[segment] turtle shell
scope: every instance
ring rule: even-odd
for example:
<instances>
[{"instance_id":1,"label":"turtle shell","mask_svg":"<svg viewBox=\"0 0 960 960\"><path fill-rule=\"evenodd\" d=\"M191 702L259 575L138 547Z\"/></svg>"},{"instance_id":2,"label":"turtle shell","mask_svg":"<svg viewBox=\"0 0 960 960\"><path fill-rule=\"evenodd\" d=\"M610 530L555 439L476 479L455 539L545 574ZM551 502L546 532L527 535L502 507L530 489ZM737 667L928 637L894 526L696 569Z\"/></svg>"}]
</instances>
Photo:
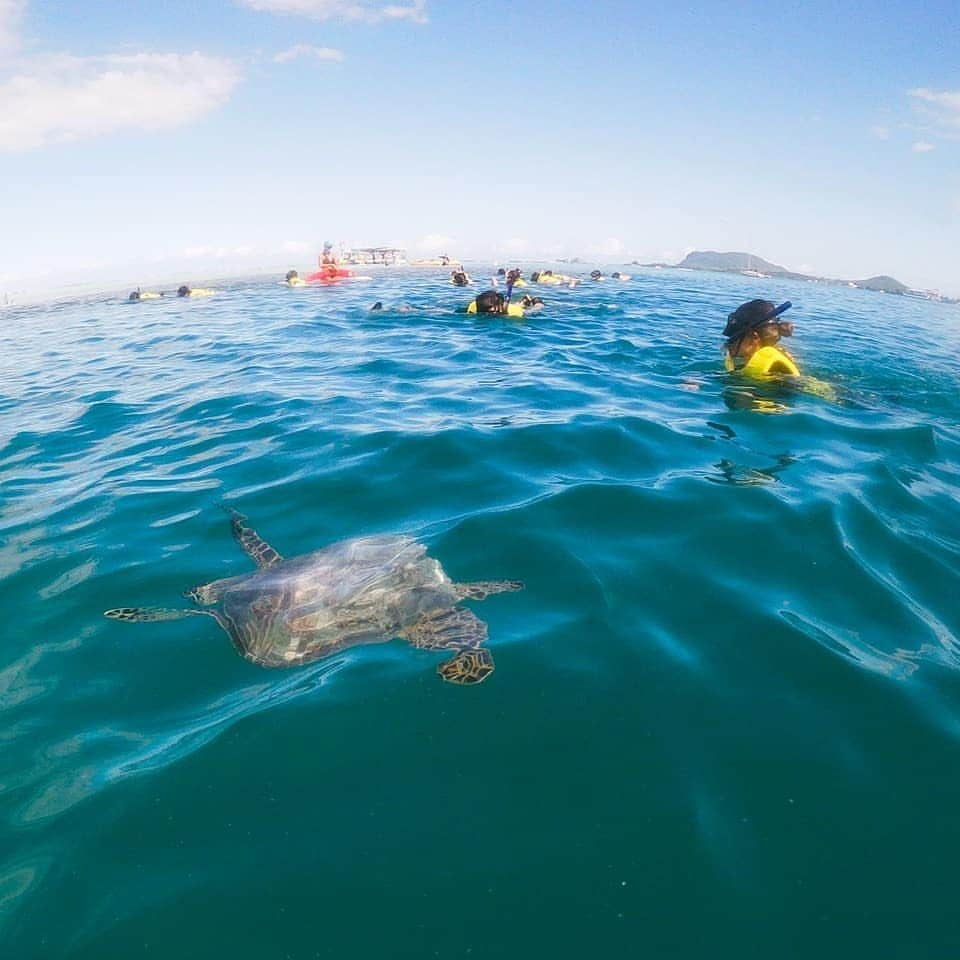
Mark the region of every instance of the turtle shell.
<instances>
[{"instance_id":1,"label":"turtle shell","mask_svg":"<svg viewBox=\"0 0 960 960\"><path fill-rule=\"evenodd\" d=\"M356 645L386 642L396 637L425 613L453 607L458 601L457 591L437 560L426 555L426 547L408 537L380 536L353 539L336 543L318 551L278 562L248 575L232 579L222 592L216 616L241 655L264 666L290 666L305 663Z\"/></svg>"}]
</instances>

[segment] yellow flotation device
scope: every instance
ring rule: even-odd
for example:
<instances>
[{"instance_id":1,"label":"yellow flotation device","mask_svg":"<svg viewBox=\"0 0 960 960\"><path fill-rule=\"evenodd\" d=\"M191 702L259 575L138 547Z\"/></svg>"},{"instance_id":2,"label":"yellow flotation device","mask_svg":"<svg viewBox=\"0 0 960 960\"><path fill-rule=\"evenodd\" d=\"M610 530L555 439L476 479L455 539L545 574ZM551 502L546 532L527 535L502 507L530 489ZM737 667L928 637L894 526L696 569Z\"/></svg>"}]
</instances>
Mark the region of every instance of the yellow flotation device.
<instances>
[{"instance_id":1,"label":"yellow flotation device","mask_svg":"<svg viewBox=\"0 0 960 960\"><path fill-rule=\"evenodd\" d=\"M507 305L506 316L517 318L524 318L524 311L521 305L511 303ZM476 301L474 300L469 305L466 312L469 314L477 314L477 310Z\"/></svg>"},{"instance_id":2,"label":"yellow flotation device","mask_svg":"<svg viewBox=\"0 0 960 960\"><path fill-rule=\"evenodd\" d=\"M155 292L140 292L138 299L141 300L148 300L157 299L161 298L162 294Z\"/></svg>"},{"instance_id":3,"label":"yellow flotation device","mask_svg":"<svg viewBox=\"0 0 960 960\"><path fill-rule=\"evenodd\" d=\"M307 282L302 278L298 277L294 277L286 281L288 285L292 287L305 286Z\"/></svg>"},{"instance_id":4,"label":"yellow flotation device","mask_svg":"<svg viewBox=\"0 0 960 960\"><path fill-rule=\"evenodd\" d=\"M213 289L205 288L195 288L190 290L189 297L199 297L212 296L217 292Z\"/></svg>"},{"instance_id":5,"label":"yellow flotation device","mask_svg":"<svg viewBox=\"0 0 960 960\"><path fill-rule=\"evenodd\" d=\"M749 360L738 372L751 378L760 379L771 376L789 376L799 378L798 388L802 392L833 403L840 403L840 396L833 384L808 376L803 376L792 357L784 351L774 346L765 346L757 350ZM733 372L736 368L728 352L725 356L725 365L728 372Z\"/></svg>"},{"instance_id":6,"label":"yellow flotation device","mask_svg":"<svg viewBox=\"0 0 960 960\"><path fill-rule=\"evenodd\" d=\"M740 372L746 376L758 378L774 375L800 376L799 369L791 357L785 351L773 346L765 346L758 349L750 358Z\"/></svg>"},{"instance_id":7,"label":"yellow flotation device","mask_svg":"<svg viewBox=\"0 0 960 960\"><path fill-rule=\"evenodd\" d=\"M513 288L521 288L527 286L527 282L522 279L517 279L513 284Z\"/></svg>"}]
</instances>

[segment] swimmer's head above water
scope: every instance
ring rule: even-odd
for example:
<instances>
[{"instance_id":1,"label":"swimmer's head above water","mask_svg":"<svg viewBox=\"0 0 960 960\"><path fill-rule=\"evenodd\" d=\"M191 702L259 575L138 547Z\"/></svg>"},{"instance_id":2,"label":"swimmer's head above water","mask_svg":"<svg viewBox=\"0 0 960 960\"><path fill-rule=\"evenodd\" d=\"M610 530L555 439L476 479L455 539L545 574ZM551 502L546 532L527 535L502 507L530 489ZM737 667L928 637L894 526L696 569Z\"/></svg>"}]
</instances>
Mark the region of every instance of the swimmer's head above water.
<instances>
[{"instance_id":1,"label":"swimmer's head above water","mask_svg":"<svg viewBox=\"0 0 960 960\"><path fill-rule=\"evenodd\" d=\"M726 338L725 353L729 366L736 357L747 360L762 347L775 345L784 337L792 336L794 328L792 322L779 320L778 317L792 306L791 302L787 301L777 306L773 302L760 299L756 299L741 305L729 315L722 335Z\"/></svg>"}]
</instances>

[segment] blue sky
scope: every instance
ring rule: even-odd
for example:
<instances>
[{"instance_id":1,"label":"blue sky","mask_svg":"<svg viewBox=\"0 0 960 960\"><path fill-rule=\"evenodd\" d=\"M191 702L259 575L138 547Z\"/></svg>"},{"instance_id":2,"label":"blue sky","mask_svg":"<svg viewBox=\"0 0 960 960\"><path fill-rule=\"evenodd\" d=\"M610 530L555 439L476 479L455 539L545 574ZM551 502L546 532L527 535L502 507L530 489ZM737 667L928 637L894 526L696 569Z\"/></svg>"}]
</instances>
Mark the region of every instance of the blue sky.
<instances>
[{"instance_id":1,"label":"blue sky","mask_svg":"<svg viewBox=\"0 0 960 960\"><path fill-rule=\"evenodd\" d=\"M674 9L661 2L528 3L395 0L0 0L0 291L54 286L75 280L193 280L263 267L309 266L322 240L404 246L413 256L437 253L500 260L579 256L605 261L678 259L692 248L750 251L791 268L853 279L886 272L914 286L960 294L960 56L960 5L954 0L809 2L693 0Z\"/></svg>"}]
</instances>

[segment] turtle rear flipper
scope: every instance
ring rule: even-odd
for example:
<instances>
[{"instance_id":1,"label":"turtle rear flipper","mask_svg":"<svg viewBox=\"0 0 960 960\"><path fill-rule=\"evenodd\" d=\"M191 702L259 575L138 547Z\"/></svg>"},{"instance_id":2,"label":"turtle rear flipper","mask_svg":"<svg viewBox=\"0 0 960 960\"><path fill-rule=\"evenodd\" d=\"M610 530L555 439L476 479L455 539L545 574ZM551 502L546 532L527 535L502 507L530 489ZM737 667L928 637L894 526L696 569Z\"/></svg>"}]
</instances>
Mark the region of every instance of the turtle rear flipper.
<instances>
[{"instance_id":1,"label":"turtle rear flipper","mask_svg":"<svg viewBox=\"0 0 960 960\"><path fill-rule=\"evenodd\" d=\"M155 608L133 607L123 607L108 610L104 612L104 617L129 622L148 622L174 620L197 614L214 615L209 611L186 608Z\"/></svg>"},{"instance_id":2,"label":"turtle rear flipper","mask_svg":"<svg viewBox=\"0 0 960 960\"><path fill-rule=\"evenodd\" d=\"M487 635L487 625L469 610L463 607L455 607L428 612L410 625L402 634L412 645L421 649L445 649L458 651L456 656L438 665L437 672L444 680L459 684L476 684L485 679L494 669L493 659L488 649L481 646Z\"/></svg>"},{"instance_id":3,"label":"turtle rear flipper","mask_svg":"<svg viewBox=\"0 0 960 960\"><path fill-rule=\"evenodd\" d=\"M482 600L491 595L506 592L514 592L524 589L523 581L507 580L503 581L482 581L467 583L458 583L454 585L459 599L469 599Z\"/></svg>"},{"instance_id":4,"label":"turtle rear flipper","mask_svg":"<svg viewBox=\"0 0 960 960\"><path fill-rule=\"evenodd\" d=\"M462 650L457 656L438 665L437 672L442 679L449 682L464 685L473 685L481 682L489 676L495 669L493 659L489 650L483 646L478 648Z\"/></svg>"}]
</instances>

